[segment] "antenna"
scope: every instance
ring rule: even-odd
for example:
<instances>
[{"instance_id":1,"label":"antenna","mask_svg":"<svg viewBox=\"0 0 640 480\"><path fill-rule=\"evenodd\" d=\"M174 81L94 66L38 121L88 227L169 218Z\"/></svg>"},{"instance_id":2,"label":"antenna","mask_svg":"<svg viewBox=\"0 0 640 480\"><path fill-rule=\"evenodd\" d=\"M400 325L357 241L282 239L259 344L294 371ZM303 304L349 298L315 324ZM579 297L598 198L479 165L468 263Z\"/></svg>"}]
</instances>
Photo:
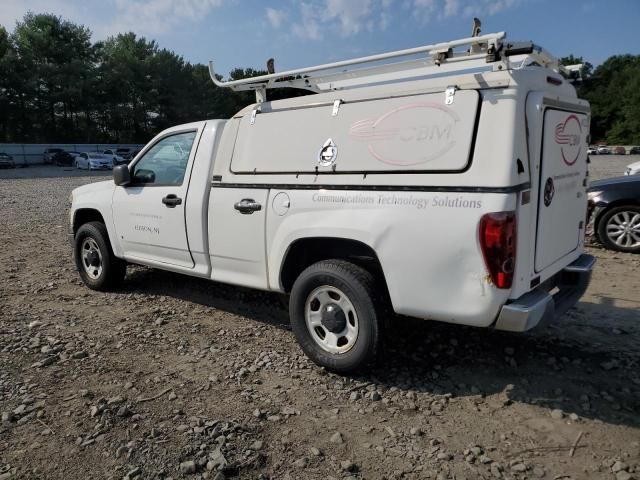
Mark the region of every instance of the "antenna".
<instances>
[{"instance_id":1,"label":"antenna","mask_svg":"<svg viewBox=\"0 0 640 480\"><path fill-rule=\"evenodd\" d=\"M472 32L471 37L474 38L480 36L481 30L481 21L475 16L473 20ZM469 52L471 54L476 54L482 51L487 46L482 44L471 44Z\"/></svg>"},{"instance_id":2,"label":"antenna","mask_svg":"<svg viewBox=\"0 0 640 480\"><path fill-rule=\"evenodd\" d=\"M481 31L481 21L476 17L474 17L473 21L473 25L471 37L476 37L480 35Z\"/></svg>"},{"instance_id":3,"label":"antenna","mask_svg":"<svg viewBox=\"0 0 640 480\"><path fill-rule=\"evenodd\" d=\"M274 58L271 58L267 60L267 70L268 74L274 74L275 72L275 65Z\"/></svg>"}]
</instances>

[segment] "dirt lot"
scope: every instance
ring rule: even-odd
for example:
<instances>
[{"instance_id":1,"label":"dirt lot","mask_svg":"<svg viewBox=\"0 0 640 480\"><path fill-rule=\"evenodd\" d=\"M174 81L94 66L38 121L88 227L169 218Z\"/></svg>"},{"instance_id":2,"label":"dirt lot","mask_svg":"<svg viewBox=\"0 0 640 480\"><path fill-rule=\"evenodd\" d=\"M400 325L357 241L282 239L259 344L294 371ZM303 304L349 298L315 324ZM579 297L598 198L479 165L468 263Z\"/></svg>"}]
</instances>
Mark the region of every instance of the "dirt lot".
<instances>
[{"instance_id":1,"label":"dirt lot","mask_svg":"<svg viewBox=\"0 0 640 480\"><path fill-rule=\"evenodd\" d=\"M588 295L558 323L523 335L445 325L403 318L395 319L382 363L368 374L353 378L339 377L316 367L302 356L288 327L285 305L281 297L131 266L123 291L106 295L83 288L71 262L67 231L67 198L71 189L106 176L46 167L0 172L0 413L0 479L176 478L305 479L351 478L462 479L640 479L640 257L590 248L600 258ZM634 158L594 157L591 167L593 178L617 174Z\"/></svg>"}]
</instances>

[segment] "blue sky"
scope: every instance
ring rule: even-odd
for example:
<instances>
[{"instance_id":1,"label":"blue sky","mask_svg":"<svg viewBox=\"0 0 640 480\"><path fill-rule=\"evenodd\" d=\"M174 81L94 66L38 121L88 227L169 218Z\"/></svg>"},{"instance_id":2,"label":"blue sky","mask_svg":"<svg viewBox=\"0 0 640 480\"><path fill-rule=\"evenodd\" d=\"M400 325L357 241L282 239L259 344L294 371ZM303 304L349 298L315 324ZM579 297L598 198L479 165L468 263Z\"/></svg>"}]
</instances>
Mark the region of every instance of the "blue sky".
<instances>
[{"instance_id":1,"label":"blue sky","mask_svg":"<svg viewBox=\"0 0 640 480\"><path fill-rule=\"evenodd\" d=\"M120 32L133 31L142 36L157 40L160 46L175 51L189 61L204 63L213 58L218 72L225 75L235 66L263 68L268 57L275 57L277 71L358 56L439 42L469 36L472 16L478 16L483 22L483 33L506 31L510 40L533 40L558 57L571 53L584 56L587 61L598 65L610 55L626 53L640 54L640 0L305 0L0 0L0 23L10 30L27 11L53 13L87 26L94 32L94 41Z\"/></svg>"}]
</instances>

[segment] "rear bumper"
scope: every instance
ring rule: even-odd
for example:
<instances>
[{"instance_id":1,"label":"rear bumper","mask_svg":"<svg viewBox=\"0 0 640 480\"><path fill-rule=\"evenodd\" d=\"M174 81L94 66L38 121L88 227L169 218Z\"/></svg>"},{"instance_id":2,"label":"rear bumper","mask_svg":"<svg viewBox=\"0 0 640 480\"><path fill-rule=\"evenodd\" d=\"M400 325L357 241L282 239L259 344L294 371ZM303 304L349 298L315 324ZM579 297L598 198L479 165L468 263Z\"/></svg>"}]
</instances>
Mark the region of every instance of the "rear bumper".
<instances>
[{"instance_id":1,"label":"rear bumper","mask_svg":"<svg viewBox=\"0 0 640 480\"><path fill-rule=\"evenodd\" d=\"M592 255L583 254L576 260L535 290L530 292L502 307L495 325L498 330L521 332L526 331L540 324L547 323L560 316L577 303L588 287L596 260Z\"/></svg>"}]
</instances>

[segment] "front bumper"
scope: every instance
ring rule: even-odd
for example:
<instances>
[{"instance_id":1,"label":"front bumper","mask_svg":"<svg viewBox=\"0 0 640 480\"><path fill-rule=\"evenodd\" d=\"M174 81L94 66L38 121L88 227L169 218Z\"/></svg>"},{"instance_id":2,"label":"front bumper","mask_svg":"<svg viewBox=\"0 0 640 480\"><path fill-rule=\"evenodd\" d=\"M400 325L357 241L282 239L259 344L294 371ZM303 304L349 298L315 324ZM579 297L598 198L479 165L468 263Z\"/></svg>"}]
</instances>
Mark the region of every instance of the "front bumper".
<instances>
[{"instance_id":1,"label":"front bumper","mask_svg":"<svg viewBox=\"0 0 640 480\"><path fill-rule=\"evenodd\" d=\"M570 308L575 305L585 292L589 284L596 259L592 255L583 254L551 279L545 282L536 289L524 295L511 303L507 304L502 307L495 325L496 329L500 330L518 332L526 331L540 324L547 323L561 316Z\"/></svg>"}]
</instances>

